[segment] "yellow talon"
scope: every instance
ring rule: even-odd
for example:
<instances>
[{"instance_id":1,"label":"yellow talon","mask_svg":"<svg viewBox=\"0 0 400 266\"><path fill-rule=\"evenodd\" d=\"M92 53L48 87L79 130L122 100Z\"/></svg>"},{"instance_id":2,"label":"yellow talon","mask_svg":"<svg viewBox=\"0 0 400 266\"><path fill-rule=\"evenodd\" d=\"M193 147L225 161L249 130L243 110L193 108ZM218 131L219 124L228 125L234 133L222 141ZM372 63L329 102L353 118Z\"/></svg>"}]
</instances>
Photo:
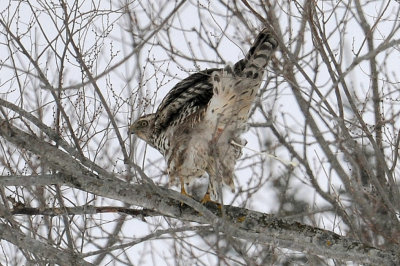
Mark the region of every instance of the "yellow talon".
<instances>
[{"instance_id":1,"label":"yellow talon","mask_svg":"<svg viewBox=\"0 0 400 266\"><path fill-rule=\"evenodd\" d=\"M191 197L189 195L185 190L183 182L181 182L181 194L186 196Z\"/></svg>"},{"instance_id":2,"label":"yellow talon","mask_svg":"<svg viewBox=\"0 0 400 266\"><path fill-rule=\"evenodd\" d=\"M246 216L241 216L237 218L237 221L241 223L246 219Z\"/></svg>"},{"instance_id":3,"label":"yellow talon","mask_svg":"<svg viewBox=\"0 0 400 266\"><path fill-rule=\"evenodd\" d=\"M219 203L212 200L211 199L210 194L208 191L204 196L202 200L199 202L204 205L208 203L212 203L216 205L216 206L221 212L222 207L223 206Z\"/></svg>"},{"instance_id":4,"label":"yellow talon","mask_svg":"<svg viewBox=\"0 0 400 266\"><path fill-rule=\"evenodd\" d=\"M181 195L183 195L189 197L191 196L185 191L184 183L182 179L180 180L181 186ZM184 202L182 202L180 203L181 207L184 205Z\"/></svg>"},{"instance_id":5,"label":"yellow talon","mask_svg":"<svg viewBox=\"0 0 400 266\"><path fill-rule=\"evenodd\" d=\"M199 202L202 204L206 204L208 202L212 202L212 200L211 200L209 192L207 192L204 196L202 200Z\"/></svg>"}]
</instances>

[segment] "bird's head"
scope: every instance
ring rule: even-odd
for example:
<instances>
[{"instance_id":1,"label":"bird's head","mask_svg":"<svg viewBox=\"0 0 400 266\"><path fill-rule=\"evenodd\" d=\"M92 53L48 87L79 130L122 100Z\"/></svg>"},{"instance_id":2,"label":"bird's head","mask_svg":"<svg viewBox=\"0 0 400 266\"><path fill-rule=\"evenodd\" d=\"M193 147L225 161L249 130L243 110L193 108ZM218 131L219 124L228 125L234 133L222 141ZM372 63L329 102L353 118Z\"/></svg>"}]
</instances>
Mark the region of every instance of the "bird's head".
<instances>
[{"instance_id":1,"label":"bird's head","mask_svg":"<svg viewBox=\"0 0 400 266\"><path fill-rule=\"evenodd\" d=\"M130 126L129 130L129 134L134 134L138 137L149 143L151 141L150 139L153 133L154 127L155 118L155 114L150 114L142 116L138 119Z\"/></svg>"}]
</instances>

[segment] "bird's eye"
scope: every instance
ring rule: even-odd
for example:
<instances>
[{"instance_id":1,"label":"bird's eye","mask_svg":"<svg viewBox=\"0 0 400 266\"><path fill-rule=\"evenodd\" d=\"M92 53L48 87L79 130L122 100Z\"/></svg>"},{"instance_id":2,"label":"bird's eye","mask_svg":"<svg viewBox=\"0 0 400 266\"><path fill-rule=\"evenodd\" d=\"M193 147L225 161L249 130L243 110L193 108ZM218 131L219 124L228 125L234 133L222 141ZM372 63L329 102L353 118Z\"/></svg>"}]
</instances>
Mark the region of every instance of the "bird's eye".
<instances>
[{"instance_id":1,"label":"bird's eye","mask_svg":"<svg viewBox=\"0 0 400 266\"><path fill-rule=\"evenodd\" d=\"M140 122L140 126L143 127L147 127L149 123L147 120L144 120Z\"/></svg>"}]
</instances>

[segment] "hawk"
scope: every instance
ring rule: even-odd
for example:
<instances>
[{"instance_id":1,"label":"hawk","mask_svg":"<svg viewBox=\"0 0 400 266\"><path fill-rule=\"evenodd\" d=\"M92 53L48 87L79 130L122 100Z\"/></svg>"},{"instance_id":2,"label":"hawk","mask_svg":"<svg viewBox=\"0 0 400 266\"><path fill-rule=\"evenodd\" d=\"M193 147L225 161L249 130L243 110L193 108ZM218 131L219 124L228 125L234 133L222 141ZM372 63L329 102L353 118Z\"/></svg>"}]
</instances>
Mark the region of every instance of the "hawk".
<instances>
[{"instance_id":1,"label":"hawk","mask_svg":"<svg viewBox=\"0 0 400 266\"><path fill-rule=\"evenodd\" d=\"M202 201L206 201L212 198L218 200L221 195L221 184L228 185L234 192L234 169L236 161L241 156L241 148L232 144L232 140L241 143L245 142L239 137L245 130L251 106L256 96L262 81L263 74L271 56L278 44L276 40L268 30L264 29L258 35L244 59L239 61L232 66L228 66L223 69L213 68L198 72L191 75L175 85L164 98L155 113L145 115L136 120L130 127L129 132L134 134L159 151L165 157L170 184L175 184L179 181L181 188L181 193L187 195L185 187L195 179L200 178L208 174L209 178L208 190Z\"/></svg>"}]
</instances>

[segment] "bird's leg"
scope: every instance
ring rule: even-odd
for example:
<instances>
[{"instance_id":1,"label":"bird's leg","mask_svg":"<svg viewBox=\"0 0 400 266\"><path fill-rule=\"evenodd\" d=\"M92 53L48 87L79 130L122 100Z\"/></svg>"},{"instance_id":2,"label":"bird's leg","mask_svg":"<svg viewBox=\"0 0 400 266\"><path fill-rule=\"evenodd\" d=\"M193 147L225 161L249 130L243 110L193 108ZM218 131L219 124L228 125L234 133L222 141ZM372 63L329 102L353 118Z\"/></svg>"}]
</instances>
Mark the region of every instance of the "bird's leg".
<instances>
[{"instance_id":1,"label":"bird's leg","mask_svg":"<svg viewBox=\"0 0 400 266\"><path fill-rule=\"evenodd\" d=\"M183 177L180 177L181 190L181 194L187 196L189 196L190 197L188 193L186 191L184 186L184 182Z\"/></svg>"},{"instance_id":2,"label":"bird's leg","mask_svg":"<svg viewBox=\"0 0 400 266\"><path fill-rule=\"evenodd\" d=\"M184 185L184 181L183 177L180 177L181 191L181 195L182 195L190 197L190 196L186 191ZM184 203L185 202L181 202L180 204L182 208L184 204Z\"/></svg>"}]
</instances>

